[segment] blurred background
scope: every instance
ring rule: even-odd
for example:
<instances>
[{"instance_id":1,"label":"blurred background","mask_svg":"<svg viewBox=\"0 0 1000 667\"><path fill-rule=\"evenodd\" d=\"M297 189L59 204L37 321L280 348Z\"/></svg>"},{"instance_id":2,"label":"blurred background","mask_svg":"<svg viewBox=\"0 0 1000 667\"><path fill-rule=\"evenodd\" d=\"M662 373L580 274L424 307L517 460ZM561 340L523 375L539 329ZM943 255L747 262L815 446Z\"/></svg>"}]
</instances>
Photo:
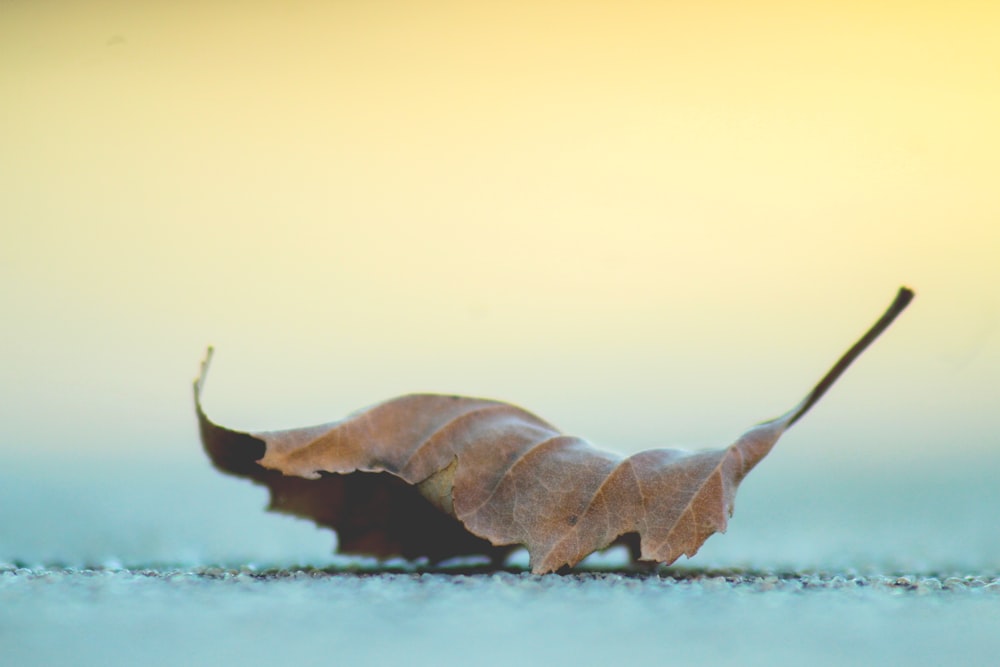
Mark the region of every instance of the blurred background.
<instances>
[{"instance_id":1,"label":"blurred background","mask_svg":"<svg viewBox=\"0 0 1000 667\"><path fill-rule=\"evenodd\" d=\"M190 386L208 344L217 348L204 402L213 420L236 429L276 429L325 422L400 393L427 391L487 396L520 404L570 433L623 453L664 446L716 447L793 406L906 284L918 292L912 307L744 482L728 536L711 538L692 565L764 567L1000 568L997 471L1000 467L1000 188L1000 11L992 3L468 1L213 2L6 2L0 5L0 454L0 561L34 563L329 563L332 538L305 522L264 514L265 491L211 470L196 433Z\"/></svg>"}]
</instances>

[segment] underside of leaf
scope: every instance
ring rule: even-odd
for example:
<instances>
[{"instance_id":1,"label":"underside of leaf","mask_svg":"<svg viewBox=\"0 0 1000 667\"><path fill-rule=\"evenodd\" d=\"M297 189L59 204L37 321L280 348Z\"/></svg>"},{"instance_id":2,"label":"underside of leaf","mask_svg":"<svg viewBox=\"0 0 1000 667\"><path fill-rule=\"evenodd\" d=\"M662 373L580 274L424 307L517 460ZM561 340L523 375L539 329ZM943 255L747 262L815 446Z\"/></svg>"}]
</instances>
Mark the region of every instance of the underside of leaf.
<instances>
[{"instance_id":1,"label":"underside of leaf","mask_svg":"<svg viewBox=\"0 0 1000 667\"><path fill-rule=\"evenodd\" d=\"M341 551L382 556L426 557L435 562L458 555L484 554L496 562L517 544L527 548L533 573L552 572L575 563L622 538L638 537L636 558L670 564L682 555L692 556L711 534L725 530L737 487L748 472L767 454L785 430L805 414L867 346L883 332L914 296L904 287L881 319L843 356L798 406L780 417L753 427L727 448L697 452L660 448L625 457L597 449L581 439L565 435L528 411L499 401L430 394L408 395L378 404L335 422L307 428L248 434L216 425L203 413L201 398L209 357L195 385L195 401L204 448L218 469L252 479L270 488L272 510L306 517L337 531Z\"/></svg>"}]
</instances>

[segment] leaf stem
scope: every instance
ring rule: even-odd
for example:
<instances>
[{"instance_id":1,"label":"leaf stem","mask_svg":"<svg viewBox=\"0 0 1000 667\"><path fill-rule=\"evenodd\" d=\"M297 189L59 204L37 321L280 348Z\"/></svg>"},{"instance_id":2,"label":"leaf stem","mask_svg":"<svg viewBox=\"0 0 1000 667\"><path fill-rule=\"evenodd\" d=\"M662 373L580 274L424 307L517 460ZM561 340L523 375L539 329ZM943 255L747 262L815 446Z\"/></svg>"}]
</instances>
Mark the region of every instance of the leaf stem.
<instances>
[{"instance_id":1,"label":"leaf stem","mask_svg":"<svg viewBox=\"0 0 1000 667\"><path fill-rule=\"evenodd\" d=\"M880 318L837 362L817 384L799 406L787 417L786 427L790 426L803 416L827 391L853 362L859 356L889 327L896 318L908 305L914 296L914 292L906 287L901 287L891 305Z\"/></svg>"}]
</instances>

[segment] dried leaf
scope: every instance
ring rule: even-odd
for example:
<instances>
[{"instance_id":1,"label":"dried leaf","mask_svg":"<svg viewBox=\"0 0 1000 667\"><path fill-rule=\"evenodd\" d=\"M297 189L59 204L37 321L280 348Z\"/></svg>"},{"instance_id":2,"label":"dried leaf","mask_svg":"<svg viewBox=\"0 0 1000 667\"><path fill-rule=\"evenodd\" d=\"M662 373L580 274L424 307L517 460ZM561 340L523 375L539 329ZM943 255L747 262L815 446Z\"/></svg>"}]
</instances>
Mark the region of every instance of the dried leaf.
<instances>
[{"instance_id":1,"label":"dried leaf","mask_svg":"<svg viewBox=\"0 0 1000 667\"><path fill-rule=\"evenodd\" d=\"M793 410L753 427L728 448L696 452L667 449L648 450L626 458L597 449L581 439L561 434L555 427L519 407L492 400L425 394L403 396L362 410L339 421L314 427L262 433L242 433L213 424L205 415L200 403L209 357L195 385L195 400L203 444L217 469L265 484L270 489L272 510L305 517L337 531L342 552L384 556L426 557L435 562L458 555L484 554L498 561L517 544L528 548L532 572L543 573L574 565L587 555L619 541L629 545L635 558L670 564L683 554L692 557L709 536L726 528L739 482L767 454L784 431L805 414L860 354L878 337L910 302L914 292L902 287L889 309Z\"/></svg>"}]
</instances>

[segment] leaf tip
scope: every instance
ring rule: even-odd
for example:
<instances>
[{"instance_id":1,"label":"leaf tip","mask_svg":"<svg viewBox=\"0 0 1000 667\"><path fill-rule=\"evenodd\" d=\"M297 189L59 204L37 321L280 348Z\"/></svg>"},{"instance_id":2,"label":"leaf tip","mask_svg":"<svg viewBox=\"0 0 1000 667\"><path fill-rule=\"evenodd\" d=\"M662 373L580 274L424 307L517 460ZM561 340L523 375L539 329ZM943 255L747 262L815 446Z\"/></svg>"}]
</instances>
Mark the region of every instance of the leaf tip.
<instances>
[{"instance_id":1,"label":"leaf tip","mask_svg":"<svg viewBox=\"0 0 1000 667\"><path fill-rule=\"evenodd\" d=\"M214 346L208 345L205 355L201 363L199 373L194 382L194 391L196 402L200 403L200 395L203 390L203 387L208 371L214 352Z\"/></svg>"},{"instance_id":2,"label":"leaf tip","mask_svg":"<svg viewBox=\"0 0 1000 667\"><path fill-rule=\"evenodd\" d=\"M263 474L256 462L264 456L267 447L263 441L249 434L224 428L211 421L205 413L201 403L201 395L214 350L213 346L208 346L197 377L194 383L194 395L197 420L203 446L214 466L225 472L257 479Z\"/></svg>"}]
</instances>

